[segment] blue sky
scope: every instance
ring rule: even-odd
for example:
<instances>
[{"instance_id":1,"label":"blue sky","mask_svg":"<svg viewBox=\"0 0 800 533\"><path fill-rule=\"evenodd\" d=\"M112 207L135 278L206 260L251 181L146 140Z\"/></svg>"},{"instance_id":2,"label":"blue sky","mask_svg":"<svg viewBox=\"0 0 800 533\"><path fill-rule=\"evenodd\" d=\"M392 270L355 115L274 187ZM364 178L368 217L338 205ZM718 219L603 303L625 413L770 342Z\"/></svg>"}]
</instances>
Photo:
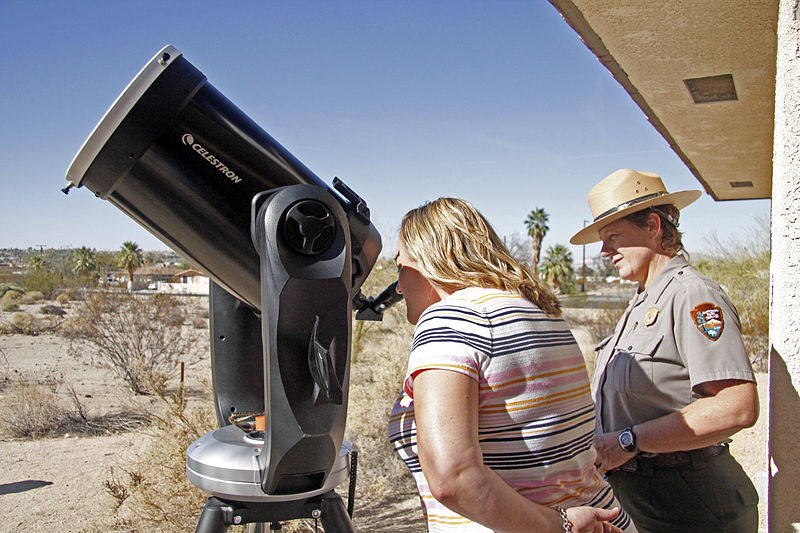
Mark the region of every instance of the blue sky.
<instances>
[{"instance_id":1,"label":"blue sky","mask_svg":"<svg viewBox=\"0 0 800 533\"><path fill-rule=\"evenodd\" d=\"M0 247L86 247L115 250L126 240L134 240L145 250L167 248L120 211L84 188L62 195L67 168L93 127L141 67L167 43L177 47L218 89L326 182L338 176L366 200L388 247L392 249L399 219L406 211L439 196L463 197L479 207L502 236L523 232L526 214L542 206L551 216L544 247L564 243L590 217L585 195L593 184L620 167L660 173L670 191L702 188L625 92L547 1L395 1L81 2L0 0L0 158L3 167ZM756 216L769 216L769 200L716 203L706 194L682 214L684 241L691 252L703 252L710 234L726 241L751 230ZM586 257L599 254L599 245L590 245ZM570 247L579 260L581 247Z\"/></svg>"}]
</instances>

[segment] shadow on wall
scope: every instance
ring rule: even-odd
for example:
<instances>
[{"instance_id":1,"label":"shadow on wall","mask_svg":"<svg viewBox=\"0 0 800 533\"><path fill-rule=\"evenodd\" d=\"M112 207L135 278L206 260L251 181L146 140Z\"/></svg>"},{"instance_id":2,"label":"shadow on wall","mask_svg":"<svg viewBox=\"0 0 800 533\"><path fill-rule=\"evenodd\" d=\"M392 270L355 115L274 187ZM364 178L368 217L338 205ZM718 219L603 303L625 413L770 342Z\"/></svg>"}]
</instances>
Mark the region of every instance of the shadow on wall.
<instances>
[{"instance_id":1,"label":"shadow on wall","mask_svg":"<svg viewBox=\"0 0 800 533\"><path fill-rule=\"evenodd\" d=\"M800 399L785 361L772 345L770 356L769 373L770 403L769 408L769 436L768 449L770 464L770 473L768 507L769 532L797 531L792 526L800 521L800 502L797 498L797 483L800 478L800 463L797 456L800 431Z\"/></svg>"}]
</instances>

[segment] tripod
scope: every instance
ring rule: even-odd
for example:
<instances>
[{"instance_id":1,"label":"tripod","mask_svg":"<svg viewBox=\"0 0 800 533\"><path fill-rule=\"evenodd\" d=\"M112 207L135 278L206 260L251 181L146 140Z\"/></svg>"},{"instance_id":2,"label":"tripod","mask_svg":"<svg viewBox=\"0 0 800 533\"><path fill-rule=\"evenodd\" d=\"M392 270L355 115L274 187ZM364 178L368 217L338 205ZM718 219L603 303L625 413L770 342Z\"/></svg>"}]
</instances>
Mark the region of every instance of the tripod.
<instances>
[{"instance_id":1,"label":"tripod","mask_svg":"<svg viewBox=\"0 0 800 533\"><path fill-rule=\"evenodd\" d=\"M332 490L322 495L306 499L277 502L231 502L212 497L208 498L201 514L195 533L225 533L229 525L274 523L301 518L312 518L320 520L326 533L355 533L354 528L340 496Z\"/></svg>"}]
</instances>

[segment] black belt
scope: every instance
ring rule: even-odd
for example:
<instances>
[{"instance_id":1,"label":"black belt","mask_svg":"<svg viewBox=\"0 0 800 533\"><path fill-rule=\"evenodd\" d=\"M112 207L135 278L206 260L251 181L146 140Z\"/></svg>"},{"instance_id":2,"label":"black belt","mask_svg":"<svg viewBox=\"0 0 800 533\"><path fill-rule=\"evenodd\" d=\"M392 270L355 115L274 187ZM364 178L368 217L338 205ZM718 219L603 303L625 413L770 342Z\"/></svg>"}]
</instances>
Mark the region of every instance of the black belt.
<instances>
[{"instance_id":1,"label":"black belt","mask_svg":"<svg viewBox=\"0 0 800 533\"><path fill-rule=\"evenodd\" d=\"M619 467L619 470L626 472L651 472L656 469L672 468L691 465L696 469L702 468L707 459L729 452L727 443L723 443L694 450L673 452L658 454L651 456L646 456L642 455L634 457Z\"/></svg>"}]
</instances>

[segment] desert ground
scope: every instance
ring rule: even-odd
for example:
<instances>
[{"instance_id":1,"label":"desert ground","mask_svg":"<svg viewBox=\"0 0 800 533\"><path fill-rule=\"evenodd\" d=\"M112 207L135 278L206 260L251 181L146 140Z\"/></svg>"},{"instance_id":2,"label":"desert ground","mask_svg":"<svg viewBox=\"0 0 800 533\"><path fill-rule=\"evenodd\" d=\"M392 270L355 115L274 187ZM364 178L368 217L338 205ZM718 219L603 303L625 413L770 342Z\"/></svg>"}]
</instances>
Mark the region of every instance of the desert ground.
<instances>
[{"instance_id":1,"label":"desert ground","mask_svg":"<svg viewBox=\"0 0 800 533\"><path fill-rule=\"evenodd\" d=\"M142 459L144 451L156 436L146 427L94 436L65 434L32 440L10 437L0 425L0 500L3 510L0 520L0 533L13 533L35 531L57 531L61 533L104 531L132 531L115 527L115 500L103 484L118 477ZM135 397L111 370L88 360L80 360L69 354L67 341L52 332L36 336L0 335L0 378L6 385L20 379L62 383L57 392L67 402L79 402L84 413L91 417L125 414L151 400ZM416 497L386 495L385 499L356 503L355 523L360 531L424 531ZM759 488L766 469L767 375L758 374L762 413L757 425L734 436L732 451ZM199 391L210 381L208 358L201 355L186 364L186 388ZM582 349L591 351L590 341L585 331L575 330ZM193 401L212 401L205 395L198 393ZM0 387L0 402L9 389ZM763 524L764 501L762 497L761 510Z\"/></svg>"}]
</instances>

